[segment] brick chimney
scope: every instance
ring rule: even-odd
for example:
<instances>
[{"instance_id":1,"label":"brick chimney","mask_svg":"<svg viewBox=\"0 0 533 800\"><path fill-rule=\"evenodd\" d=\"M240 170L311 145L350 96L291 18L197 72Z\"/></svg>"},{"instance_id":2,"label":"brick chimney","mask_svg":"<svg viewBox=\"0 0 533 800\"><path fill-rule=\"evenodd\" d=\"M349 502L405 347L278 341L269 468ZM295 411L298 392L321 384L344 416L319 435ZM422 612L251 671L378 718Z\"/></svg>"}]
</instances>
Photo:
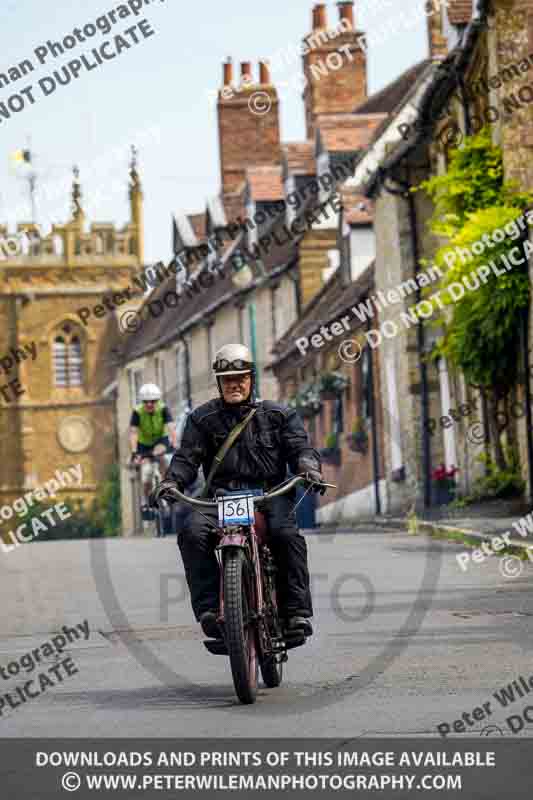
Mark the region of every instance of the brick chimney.
<instances>
[{"instance_id":1,"label":"brick chimney","mask_svg":"<svg viewBox=\"0 0 533 800\"><path fill-rule=\"evenodd\" d=\"M436 0L426 0L427 27L429 47L429 57L433 60L444 60L448 54L447 40L443 33L443 15L444 7L442 3L437 3Z\"/></svg>"},{"instance_id":2,"label":"brick chimney","mask_svg":"<svg viewBox=\"0 0 533 800\"><path fill-rule=\"evenodd\" d=\"M346 20L349 25L352 29L355 29L354 16L354 5L352 0L343 0L338 3L339 9L340 20Z\"/></svg>"},{"instance_id":3,"label":"brick chimney","mask_svg":"<svg viewBox=\"0 0 533 800\"><path fill-rule=\"evenodd\" d=\"M304 71L307 82L303 96L305 108L307 139L314 138L316 119L318 115L348 113L354 110L356 106L367 99L367 66L365 49L358 42L358 37L362 37L362 32L355 30L353 0L343 0L337 4L339 9L338 18L329 28L325 4L317 4L313 9L313 31L304 38L305 46L303 59Z\"/></svg>"},{"instance_id":4,"label":"brick chimney","mask_svg":"<svg viewBox=\"0 0 533 800\"><path fill-rule=\"evenodd\" d=\"M270 74L266 62L261 62L259 72L259 84L254 79L250 62L241 62L240 86L233 86L233 71L230 59L224 66L224 86L219 90L218 105L218 123L222 194L234 193L245 180L246 169L251 166L274 165L281 164L282 153L280 140L279 101L276 89L271 83Z\"/></svg>"},{"instance_id":5,"label":"brick chimney","mask_svg":"<svg viewBox=\"0 0 533 800\"><path fill-rule=\"evenodd\" d=\"M271 80L269 63L265 61L261 61L259 67L260 65L260 85L271 85Z\"/></svg>"}]
</instances>

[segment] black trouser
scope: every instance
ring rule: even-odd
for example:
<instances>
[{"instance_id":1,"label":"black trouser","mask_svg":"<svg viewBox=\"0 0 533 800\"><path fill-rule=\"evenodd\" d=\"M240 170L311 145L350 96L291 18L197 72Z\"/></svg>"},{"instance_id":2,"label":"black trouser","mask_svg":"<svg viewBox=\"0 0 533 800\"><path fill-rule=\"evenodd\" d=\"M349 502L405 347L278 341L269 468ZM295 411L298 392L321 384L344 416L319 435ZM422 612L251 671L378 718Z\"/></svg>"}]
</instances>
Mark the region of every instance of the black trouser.
<instances>
[{"instance_id":1,"label":"black trouser","mask_svg":"<svg viewBox=\"0 0 533 800\"><path fill-rule=\"evenodd\" d=\"M278 497L262 507L266 519L269 533L269 545L278 569L278 604L281 616L294 616L312 617L313 613L307 558L307 548L305 539L298 531L295 515L293 511L294 501L286 497ZM219 608L219 569L214 550L217 543L217 535L209 530L209 524L201 514L194 512L190 528L182 530L178 535L178 543L182 556L194 614L197 620L206 611ZM218 521L217 511L206 510L206 514L216 525Z\"/></svg>"}]
</instances>

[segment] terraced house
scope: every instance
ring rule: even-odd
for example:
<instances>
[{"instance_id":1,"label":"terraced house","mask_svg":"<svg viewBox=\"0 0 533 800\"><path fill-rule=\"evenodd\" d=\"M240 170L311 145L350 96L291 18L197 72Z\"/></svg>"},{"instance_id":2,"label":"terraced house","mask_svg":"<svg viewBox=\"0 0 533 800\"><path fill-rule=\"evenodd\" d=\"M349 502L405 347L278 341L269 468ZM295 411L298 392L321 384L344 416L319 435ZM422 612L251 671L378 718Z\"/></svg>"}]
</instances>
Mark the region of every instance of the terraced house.
<instances>
[{"instance_id":1,"label":"terraced house","mask_svg":"<svg viewBox=\"0 0 533 800\"><path fill-rule=\"evenodd\" d=\"M484 143L478 139L477 152L497 161L501 152L504 180L515 180L515 191L530 192L533 187L531 168L532 124L528 69L532 46L533 4L525 1L453 2L430 22L431 61L387 120L376 132L347 186L374 203L376 242L375 287L383 293L420 275L424 264L432 262L447 239L437 237L434 221L435 198L425 190L412 191L423 182L459 169L453 155L461 152L485 124L488 136ZM476 481L484 476L487 458L495 467L510 466L508 453L517 446L520 453L521 472L530 496L533 467L528 351L532 347L527 306L497 310L506 287L502 269L491 255L496 241L520 246L513 256L516 266L531 283L531 248L527 226L513 223L493 233L502 206L515 202L509 197L492 208L475 196L470 210L478 212L479 233L469 248L449 250L442 269L456 268L457 281L464 272L466 292L482 292L489 275L499 277L483 306L484 326L465 343L466 369L478 359L477 375L485 371L485 383L468 377L451 352L449 360L436 348L446 331L411 313L426 295L404 296L381 310L379 322L384 335L378 349L384 412L384 440L397 441L396 453L405 473L405 481L390 486L391 508L406 508L411 501L428 506L433 502L434 470L441 463L449 470L460 468L456 480L464 494L471 492ZM463 334L452 304L447 311L447 331L460 338ZM393 450L385 447L386 472L393 471ZM511 330L508 348L499 349L505 330ZM482 270L474 276L467 274L470 262ZM457 196L463 173L457 173L454 184ZM468 170L477 160L463 161L461 169ZM473 309L462 320L475 320Z\"/></svg>"},{"instance_id":2,"label":"terraced house","mask_svg":"<svg viewBox=\"0 0 533 800\"><path fill-rule=\"evenodd\" d=\"M434 205L424 192L412 195L405 188L446 165L441 141L410 148L411 129L418 136L428 128L415 123L417 109L436 97L435 138L449 125L447 100L458 111L452 96L438 94L444 61L456 58L468 84L479 77L466 70L476 43L490 42L482 32L485 6L451 0L428 17L429 56L369 98L367 94L366 54L356 22L353 2L338 2L343 31L333 38L318 35L333 27L324 3L313 8L312 47L303 47L305 141L283 144L280 139L279 98L265 62L254 77L250 62L242 63L237 77L231 60L224 64L217 105L220 161L220 190L199 214L175 214L173 238L181 269L150 294L145 303L159 300L171 289L182 299L155 320L149 316L141 331L126 340L118 381L119 427L125 432L140 383L152 379L160 384L181 426L188 410L214 395L217 390L209 369L216 348L235 339L250 345L258 364L260 397L292 403L301 412L315 445L323 451L327 478L339 485L337 497L321 498L318 519L323 521L409 508L413 503L432 504L431 469L438 463L460 465L465 486L473 475L473 455L462 456L462 441L452 446L449 432L430 443L427 428L428 417L467 397L456 393L456 379L442 360L436 368L427 365L429 330L414 322L412 304L421 300L420 257L434 253L438 243L428 227ZM122 483L124 530L132 532L140 527L136 512L139 502L133 478L124 469ZM369 346L369 328L380 330L407 315L412 324L375 347ZM259 90L269 97L269 112L259 115L250 112L250 98ZM345 57L324 73L317 65L336 53ZM395 287L413 286L415 292L397 291L397 299L385 304L374 298L390 297ZM371 320L354 311L362 306L376 310Z\"/></svg>"}]
</instances>

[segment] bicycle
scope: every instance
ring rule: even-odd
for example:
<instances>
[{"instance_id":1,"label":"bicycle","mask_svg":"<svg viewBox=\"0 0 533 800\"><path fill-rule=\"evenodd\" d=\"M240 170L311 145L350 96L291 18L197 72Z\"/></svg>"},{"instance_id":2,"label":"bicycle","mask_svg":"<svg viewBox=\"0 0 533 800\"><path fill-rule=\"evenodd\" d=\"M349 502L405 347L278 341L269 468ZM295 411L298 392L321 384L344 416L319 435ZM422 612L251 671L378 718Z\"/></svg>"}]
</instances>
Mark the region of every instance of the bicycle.
<instances>
[{"instance_id":1,"label":"bicycle","mask_svg":"<svg viewBox=\"0 0 533 800\"><path fill-rule=\"evenodd\" d=\"M198 508L217 508L219 525L214 527L219 537L216 553L220 569L220 601L218 623L224 638L204 641L204 645L211 654L229 655L234 686L238 699L244 704L254 703L257 695L258 667L267 688L275 688L282 683L283 665L288 659L287 650L305 644L305 635L300 632L289 633L283 630L278 611L276 597L276 566L267 541L266 521L261 511L254 506L285 494L301 482L324 488L337 488L333 485L314 482L303 476L295 476L266 494L259 490L241 490L237 492L217 492L215 501L193 499L183 494L177 488L168 488L168 494L171 498Z\"/></svg>"},{"instance_id":2,"label":"bicycle","mask_svg":"<svg viewBox=\"0 0 533 800\"><path fill-rule=\"evenodd\" d=\"M168 503L163 500L161 509L155 506L149 513L149 517L145 512L141 511L142 517L148 521L155 521L156 538L161 538L168 534L175 533L174 515ZM133 461L130 462L129 467L136 470L139 477L142 462L149 462L155 465L152 477L152 486L157 486L163 478L160 467L160 459L162 455L172 455L174 450L163 445L156 445L152 454L139 454L141 461L137 463Z\"/></svg>"}]
</instances>

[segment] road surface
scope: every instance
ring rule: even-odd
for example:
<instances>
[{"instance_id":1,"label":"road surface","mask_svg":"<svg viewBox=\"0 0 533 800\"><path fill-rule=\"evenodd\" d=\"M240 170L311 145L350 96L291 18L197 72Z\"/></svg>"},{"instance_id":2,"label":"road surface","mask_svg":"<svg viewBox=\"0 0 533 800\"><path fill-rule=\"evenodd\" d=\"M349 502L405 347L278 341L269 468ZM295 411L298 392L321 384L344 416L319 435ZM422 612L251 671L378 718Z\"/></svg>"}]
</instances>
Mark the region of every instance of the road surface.
<instances>
[{"instance_id":1,"label":"road surface","mask_svg":"<svg viewBox=\"0 0 533 800\"><path fill-rule=\"evenodd\" d=\"M452 724L467 713L466 733L515 735L505 720L511 714L519 715L529 702L525 690L508 709L499 706L492 694L513 681L533 675L533 565L525 564L521 577L504 579L495 558L461 572L455 556L463 547L392 529L365 529L333 535L308 535L315 608L315 635L304 647L291 651L282 688L261 691L256 705L243 707L235 699L227 658L207 654L198 625L194 624L174 539L140 539L74 542L35 542L0 558L0 665L8 679L0 678L3 695L68 657L72 675L56 668L50 685L32 700L2 709L0 735L7 737L137 736L142 737L277 737L421 735L438 736L437 725ZM24 655L40 648L65 626L73 627L88 620L90 638L69 642L61 655L44 656L36 669L17 667ZM472 711L491 702L483 719L473 720ZM527 722L517 735L532 735L533 724Z\"/></svg>"}]
</instances>

